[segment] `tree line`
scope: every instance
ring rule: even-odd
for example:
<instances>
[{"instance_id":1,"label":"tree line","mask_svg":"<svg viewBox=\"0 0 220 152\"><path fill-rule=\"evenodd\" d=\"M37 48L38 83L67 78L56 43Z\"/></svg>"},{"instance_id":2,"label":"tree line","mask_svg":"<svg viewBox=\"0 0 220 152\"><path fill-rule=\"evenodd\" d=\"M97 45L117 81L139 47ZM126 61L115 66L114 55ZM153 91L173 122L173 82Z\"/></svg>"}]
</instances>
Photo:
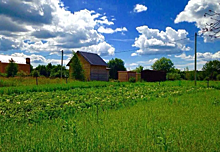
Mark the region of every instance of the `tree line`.
<instances>
[{"instance_id":1,"label":"tree line","mask_svg":"<svg viewBox=\"0 0 220 152\"><path fill-rule=\"evenodd\" d=\"M32 65L30 65L30 74L28 74L23 71L18 71L18 65L13 61L15 60L11 59L10 58L8 66L6 68L6 73L0 73L0 76L12 77L17 76L25 77L26 76L33 76L33 75L37 76L41 76L49 78L60 78L61 76L61 65L53 65L50 63L49 63L46 65L39 65L35 68L34 69ZM64 65L62 68L62 73L63 77L69 77L69 71Z\"/></svg>"},{"instance_id":2,"label":"tree line","mask_svg":"<svg viewBox=\"0 0 220 152\"><path fill-rule=\"evenodd\" d=\"M174 64L170 59L163 57L162 58L156 61L151 67L153 70L157 70L166 72L167 73L166 78L167 76L167 80L178 80L182 79L187 80L194 80L194 69L193 71L189 71L189 68L187 67L182 71L176 68L175 68ZM212 60L214 61L209 61L203 66L202 71L197 71L197 80L220 80L220 61L216 60ZM110 67L110 78L113 79L118 79L118 71L126 71L126 69L124 65L124 62L120 59L116 58L111 60L108 62L109 69ZM140 65L134 69L135 72L140 73L144 70L144 67Z\"/></svg>"},{"instance_id":3,"label":"tree line","mask_svg":"<svg viewBox=\"0 0 220 152\"><path fill-rule=\"evenodd\" d=\"M194 71L189 71L188 67L185 68L184 71L181 71L175 67L173 63L170 59L163 57L162 58L156 61L151 67L154 71L155 70L163 71L167 73L167 80L178 80L182 79L189 80L194 80ZM214 61L209 61L203 66L202 71L197 71L197 80L220 80L220 61L216 60L212 60ZM31 75L35 77L42 76L49 78L60 78L61 76L61 65L53 65L50 63L46 64L48 65L39 65L35 68L32 67L34 66L30 66ZM72 70L69 76L69 71L64 65L62 68L62 73L63 77L70 77L81 81L85 80L84 71L79 59L78 59L77 55L74 54L71 64ZM126 71L125 65L123 60L116 58L115 59L111 59L107 64L110 69L109 74L110 79L118 79L118 71ZM28 75L26 73L22 71L18 71L18 67L16 63L15 63L13 59L9 60L9 64L6 69L6 74L1 74L0 72L0 76L14 77L15 76L24 76ZM140 73L144 70L143 66L140 65L134 69L135 72Z\"/></svg>"}]
</instances>

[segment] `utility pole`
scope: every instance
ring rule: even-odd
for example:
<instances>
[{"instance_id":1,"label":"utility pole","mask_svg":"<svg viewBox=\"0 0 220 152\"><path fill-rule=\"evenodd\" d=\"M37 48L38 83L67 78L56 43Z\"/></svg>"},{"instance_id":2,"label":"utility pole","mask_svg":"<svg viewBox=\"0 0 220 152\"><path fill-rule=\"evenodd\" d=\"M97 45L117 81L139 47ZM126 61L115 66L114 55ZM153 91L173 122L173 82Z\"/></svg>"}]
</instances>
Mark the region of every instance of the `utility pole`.
<instances>
[{"instance_id":1,"label":"utility pole","mask_svg":"<svg viewBox=\"0 0 220 152\"><path fill-rule=\"evenodd\" d=\"M197 66L197 33L195 33L195 68L193 69L195 69L194 73L195 71L194 75L195 77L194 79L195 83L195 87L197 85L196 82Z\"/></svg>"},{"instance_id":2,"label":"utility pole","mask_svg":"<svg viewBox=\"0 0 220 152\"><path fill-rule=\"evenodd\" d=\"M62 73L63 61L63 50L61 50L62 54L61 59L61 80L62 78Z\"/></svg>"}]
</instances>

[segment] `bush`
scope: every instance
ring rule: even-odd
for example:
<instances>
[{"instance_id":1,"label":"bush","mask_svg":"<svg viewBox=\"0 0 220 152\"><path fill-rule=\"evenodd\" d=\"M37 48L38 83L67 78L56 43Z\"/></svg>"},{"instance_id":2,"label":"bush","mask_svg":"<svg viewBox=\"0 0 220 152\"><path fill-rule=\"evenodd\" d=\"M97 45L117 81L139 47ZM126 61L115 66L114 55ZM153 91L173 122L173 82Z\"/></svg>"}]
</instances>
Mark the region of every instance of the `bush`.
<instances>
[{"instance_id":1,"label":"bush","mask_svg":"<svg viewBox=\"0 0 220 152\"><path fill-rule=\"evenodd\" d=\"M7 67L6 68L7 77L13 77L17 74L18 70L18 66L17 65L13 59L9 60L9 63Z\"/></svg>"},{"instance_id":2,"label":"bush","mask_svg":"<svg viewBox=\"0 0 220 152\"><path fill-rule=\"evenodd\" d=\"M180 74L176 73L168 73L166 76L167 80L180 80L181 76Z\"/></svg>"},{"instance_id":3,"label":"bush","mask_svg":"<svg viewBox=\"0 0 220 152\"><path fill-rule=\"evenodd\" d=\"M85 77L84 70L80 61L78 57L77 53L75 53L73 52L74 55L73 56L71 60L71 61L70 65L72 70L71 71L71 76L72 78L77 80L84 81L85 79Z\"/></svg>"},{"instance_id":4,"label":"bush","mask_svg":"<svg viewBox=\"0 0 220 152\"><path fill-rule=\"evenodd\" d=\"M32 72L32 76L35 77L39 77L40 75L38 71L39 70L35 70Z\"/></svg>"},{"instance_id":5,"label":"bush","mask_svg":"<svg viewBox=\"0 0 220 152\"><path fill-rule=\"evenodd\" d=\"M219 73L216 77L217 80L220 81L220 75Z\"/></svg>"},{"instance_id":6,"label":"bush","mask_svg":"<svg viewBox=\"0 0 220 152\"><path fill-rule=\"evenodd\" d=\"M134 83L136 82L136 78L135 77L131 77L130 79L129 77L129 82Z\"/></svg>"},{"instance_id":7,"label":"bush","mask_svg":"<svg viewBox=\"0 0 220 152\"><path fill-rule=\"evenodd\" d=\"M28 76L27 75L24 71L20 70L22 71L17 72L17 76L22 77Z\"/></svg>"},{"instance_id":8,"label":"bush","mask_svg":"<svg viewBox=\"0 0 220 152\"><path fill-rule=\"evenodd\" d=\"M211 79L208 77L209 76L205 77L204 81L209 81Z\"/></svg>"},{"instance_id":9,"label":"bush","mask_svg":"<svg viewBox=\"0 0 220 152\"><path fill-rule=\"evenodd\" d=\"M6 77L8 75L5 73L0 73L0 77Z\"/></svg>"}]
</instances>

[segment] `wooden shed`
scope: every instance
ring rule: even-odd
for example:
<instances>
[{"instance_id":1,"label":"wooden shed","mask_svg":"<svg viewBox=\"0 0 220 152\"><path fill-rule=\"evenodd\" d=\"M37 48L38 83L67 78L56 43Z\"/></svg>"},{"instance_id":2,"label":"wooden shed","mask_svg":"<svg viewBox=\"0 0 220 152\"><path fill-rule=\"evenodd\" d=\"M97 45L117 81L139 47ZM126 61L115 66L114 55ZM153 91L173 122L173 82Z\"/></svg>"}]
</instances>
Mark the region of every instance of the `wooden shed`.
<instances>
[{"instance_id":1,"label":"wooden shed","mask_svg":"<svg viewBox=\"0 0 220 152\"><path fill-rule=\"evenodd\" d=\"M148 82L165 81L166 81L166 72L153 70L143 70L141 73L141 79Z\"/></svg>"},{"instance_id":2,"label":"wooden shed","mask_svg":"<svg viewBox=\"0 0 220 152\"><path fill-rule=\"evenodd\" d=\"M85 77L87 81L94 81L92 80L101 81L108 81L109 79L109 68L106 66L108 66L104 60L97 54L85 52L79 51L77 51L76 54L78 57L81 63L85 73ZM70 65L70 64L72 60L70 60L68 64L66 65L70 67L70 74L72 69Z\"/></svg>"},{"instance_id":3,"label":"wooden shed","mask_svg":"<svg viewBox=\"0 0 220 152\"><path fill-rule=\"evenodd\" d=\"M118 80L121 82L125 82L130 81L128 80L132 77L136 78L136 80L137 82L140 78L140 74L133 71L118 71Z\"/></svg>"}]
</instances>

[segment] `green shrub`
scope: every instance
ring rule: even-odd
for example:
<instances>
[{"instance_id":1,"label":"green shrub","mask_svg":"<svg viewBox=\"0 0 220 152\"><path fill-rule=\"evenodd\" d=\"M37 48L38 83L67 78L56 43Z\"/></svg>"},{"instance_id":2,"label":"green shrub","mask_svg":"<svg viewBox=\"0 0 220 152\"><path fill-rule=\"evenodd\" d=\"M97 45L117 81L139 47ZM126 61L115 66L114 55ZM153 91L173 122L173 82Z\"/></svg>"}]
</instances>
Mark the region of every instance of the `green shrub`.
<instances>
[{"instance_id":1,"label":"green shrub","mask_svg":"<svg viewBox=\"0 0 220 152\"><path fill-rule=\"evenodd\" d=\"M5 73L0 73L0 77L6 77L8 75Z\"/></svg>"},{"instance_id":2,"label":"green shrub","mask_svg":"<svg viewBox=\"0 0 220 152\"><path fill-rule=\"evenodd\" d=\"M205 77L204 81L209 81L211 79L208 77L209 76Z\"/></svg>"},{"instance_id":3,"label":"green shrub","mask_svg":"<svg viewBox=\"0 0 220 152\"><path fill-rule=\"evenodd\" d=\"M135 77L131 77L130 79L129 77L129 82L134 83L136 82L136 78Z\"/></svg>"},{"instance_id":4,"label":"green shrub","mask_svg":"<svg viewBox=\"0 0 220 152\"><path fill-rule=\"evenodd\" d=\"M217 80L220 81L220 75L219 73L216 77Z\"/></svg>"},{"instance_id":5,"label":"green shrub","mask_svg":"<svg viewBox=\"0 0 220 152\"><path fill-rule=\"evenodd\" d=\"M80 61L78 57L77 53L74 53L73 51L73 57L72 57L70 65L72 70L71 69L71 74L72 78L77 80L84 81L85 79L85 77L84 70Z\"/></svg>"},{"instance_id":6,"label":"green shrub","mask_svg":"<svg viewBox=\"0 0 220 152\"><path fill-rule=\"evenodd\" d=\"M35 70L32 72L32 76L35 77L39 77L40 75L38 71L39 70Z\"/></svg>"},{"instance_id":7,"label":"green shrub","mask_svg":"<svg viewBox=\"0 0 220 152\"><path fill-rule=\"evenodd\" d=\"M167 80L180 80L181 77L180 74L176 73L168 73L166 76Z\"/></svg>"},{"instance_id":8,"label":"green shrub","mask_svg":"<svg viewBox=\"0 0 220 152\"><path fill-rule=\"evenodd\" d=\"M18 70L18 66L12 58L10 61L9 59L9 63L7 67L6 68L7 77L13 77L17 74Z\"/></svg>"},{"instance_id":9,"label":"green shrub","mask_svg":"<svg viewBox=\"0 0 220 152\"><path fill-rule=\"evenodd\" d=\"M27 75L24 71L20 70L22 71L17 72L17 76L22 77L28 76Z\"/></svg>"}]
</instances>

